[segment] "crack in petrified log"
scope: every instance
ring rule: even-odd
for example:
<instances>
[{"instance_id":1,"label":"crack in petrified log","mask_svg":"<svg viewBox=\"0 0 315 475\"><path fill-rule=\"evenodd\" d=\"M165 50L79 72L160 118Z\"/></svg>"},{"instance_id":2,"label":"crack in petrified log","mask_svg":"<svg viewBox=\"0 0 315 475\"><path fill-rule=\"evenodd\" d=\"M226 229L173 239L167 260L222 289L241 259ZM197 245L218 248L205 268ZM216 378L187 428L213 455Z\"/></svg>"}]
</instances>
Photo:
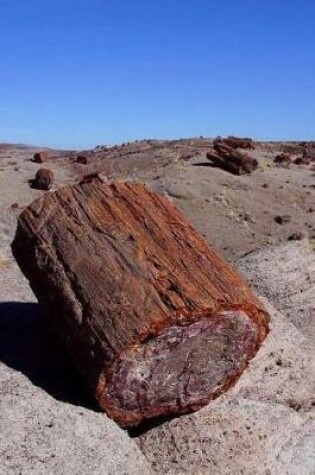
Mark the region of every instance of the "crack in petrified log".
<instances>
[{"instance_id":1,"label":"crack in petrified log","mask_svg":"<svg viewBox=\"0 0 315 475\"><path fill-rule=\"evenodd\" d=\"M146 418L167 414L188 412L199 408L234 384L250 359L255 354L268 331L268 315L241 278L207 245L170 201L147 190L143 185L119 182L110 185L96 176L75 186L61 188L57 192L45 194L20 214L16 236L12 245L14 255L38 299L42 303L80 370L92 389L101 407L122 426L136 425ZM147 368L147 380L133 379L132 375L141 373L141 368ZM169 383L163 380L168 373ZM183 388L190 388L188 392L182 392Z\"/></svg>"}]
</instances>

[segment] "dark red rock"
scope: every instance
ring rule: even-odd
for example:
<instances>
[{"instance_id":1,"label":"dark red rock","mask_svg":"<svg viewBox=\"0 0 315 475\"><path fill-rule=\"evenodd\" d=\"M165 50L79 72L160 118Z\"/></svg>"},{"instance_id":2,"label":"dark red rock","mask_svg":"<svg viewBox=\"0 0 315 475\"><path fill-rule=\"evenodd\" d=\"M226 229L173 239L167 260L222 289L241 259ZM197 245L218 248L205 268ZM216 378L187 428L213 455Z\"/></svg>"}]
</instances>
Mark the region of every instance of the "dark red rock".
<instances>
[{"instance_id":1,"label":"dark red rock","mask_svg":"<svg viewBox=\"0 0 315 475\"><path fill-rule=\"evenodd\" d=\"M40 190L44 190L46 191L50 189L51 188L54 181L54 175L52 171L48 169L40 168L37 172L34 180L30 180L30 184L32 188Z\"/></svg>"},{"instance_id":2,"label":"dark red rock","mask_svg":"<svg viewBox=\"0 0 315 475\"><path fill-rule=\"evenodd\" d=\"M214 150L207 153L207 158L213 162L216 166L221 168L234 174L238 175L251 173L258 168L258 161L255 159L244 153L242 153L224 144L220 140L214 141Z\"/></svg>"},{"instance_id":3,"label":"dark red rock","mask_svg":"<svg viewBox=\"0 0 315 475\"><path fill-rule=\"evenodd\" d=\"M233 136L229 136L226 138L222 138L220 137L214 140L214 144L218 144L225 145L234 149L240 148L243 149L247 149L251 150L255 149L255 145L252 139L250 138L241 138Z\"/></svg>"},{"instance_id":4,"label":"dark red rock","mask_svg":"<svg viewBox=\"0 0 315 475\"><path fill-rule=\"evenodd\" d=\"M171 201L148 190L141 184L117 182L110 185L98 177L82 180L81 184L61 188L55 192L43 195L21 213L12 249L13 254L37 297L96 397L101 408L122 426L133 426L148 418L195 411L225 391L235 383L257 351L268 331L268 316L262 305L238 274L206 244L203 238L197 234Z\"/></svg>"},{"instance_id":5,"label":"dark red rock","mask_svg":"<svg viewBox=\"0 0 315 475\"><path fill-rule=\"evenodd\" d=\"M277 224L281 224L280 225L289 223L291 221L291 217L288 215L279 215L274 218L274 219Z\"/></svg>"},{"instance_id":6,"label":"dark red rock","mask_svg":"<svg viewBox=\"0 0 315 475\"><path fill-rule=\"evenodd\" d=\"M95 180L98 180L104 183L107 183L107 177L101 172L92 172L92 173L85 175L78 180L78 184L90 183Z\"/></svg>"},{"instance_id":7,"label":"dark red rock","mask_svg":"<svg viewBox=\"0 0 315 475\"><path fill-rule=\"evenodd\" d=\"M292 162L292 160L289 154L287 153L279 153L274 159L274 163L282 165L286 165L286 166L291 164Z\"/></svg>"},{"instance_id":8,"label":"dark red rock","mask_svg":"<svg viewBox=\"0 0 315 475\"><path fill-rule=\"evenodd\" d=\"M298 157L294 160L294 164L299 165L309 165L311 163L311 159L305 156L301 156L303 157Z\"/></svg>"},{"instance_id":9,"label":"dark red rock","mask_svg":"<svg viewBox=\"0 0 315 475\"><path fill-rule=\"evenodd\" d=\"M88 164L88 160L86 156L82 155L78 155L80 156L77 156L75 160L77 162L75 163L86 165Z\"/></svg>"},{"instance_id":10,"label":"dark red rock","mask_svg":"<svg viewBox=\"0 0 315 475\"><path fill-rule=\"evenodd\" d=\"M36 163L41 164L45 162L47 157L46 156L45 152L36 152L33 156L32 161Z\"/></svg>"},{"instance_id":11,"label":"dark red rock","mask_svg":"<svg viewBox=\"0 0 315 475\"><path fill-rule=\"evenodd\" d=\"M288 237L288 241L299 241L306 237L305 233L301 232L296 232L292 234Z\"/></svg>"}]
</instances>

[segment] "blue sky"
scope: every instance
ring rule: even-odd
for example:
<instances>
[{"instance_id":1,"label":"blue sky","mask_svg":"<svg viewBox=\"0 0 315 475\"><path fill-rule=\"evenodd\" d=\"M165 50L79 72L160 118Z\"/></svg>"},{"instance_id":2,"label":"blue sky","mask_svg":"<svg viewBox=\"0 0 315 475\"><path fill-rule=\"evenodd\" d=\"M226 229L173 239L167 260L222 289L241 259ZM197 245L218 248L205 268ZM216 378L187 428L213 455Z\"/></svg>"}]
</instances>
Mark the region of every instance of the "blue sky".
<instances>
[{"instance_id":1,"label":"blue sky","mask_svg":"<svg viewBox=\"0 0 315 475\"><path fill-rule=\"evenodd\" d=\"M131 0L0 0L0 141L28 143L58 147L85 148L100 144L147 138L169 138L234 134L263 139L315 139L315 0L161 0L157 1Z\"/></svg>"}]
</instances>

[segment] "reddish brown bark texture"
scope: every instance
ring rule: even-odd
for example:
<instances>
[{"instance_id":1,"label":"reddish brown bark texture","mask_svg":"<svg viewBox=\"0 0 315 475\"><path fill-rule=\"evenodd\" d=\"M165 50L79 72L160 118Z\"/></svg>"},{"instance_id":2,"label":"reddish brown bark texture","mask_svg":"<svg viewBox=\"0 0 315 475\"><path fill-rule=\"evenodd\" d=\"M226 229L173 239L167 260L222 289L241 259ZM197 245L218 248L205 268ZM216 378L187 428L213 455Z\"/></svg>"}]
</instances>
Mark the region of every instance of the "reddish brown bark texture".
<instances>
[{"instance_id":1,"label":"reddish brown bark texture","mask_svg":"<svg viewBox=\"0 0 315 475\"><path fill-rule=\"evenodd\" d=\"M252 139L250 138L243 138L231 136L226 137L228 138L222 139L216 139L217 144L219 141L223 144L235 149L237 148L248 149L254 149L255 145Z\"/></svg>"},{"instance_id":2,"label":"reddish brown bark texture","mask_svg":"<svg viewBox=\"0 0 315 475\"><path fill-rule=\"evenodd\" d=\"M44 306L82 373L92 389L101 407L122 426L132 426L150 417L196 410L233 385L259 347L268 332L268 317L261 305L241 278L207 245L170 201L147 190L143 185L119 182L109 185L102 179L96 178L43 195L22 212L12 247L14 255L39 300Z\"/></svg>"},{"instance_id":3,"label":"reddish brown bark texture","mask_svg":"<svg viewBox=\"0 0 315 475\"><path fill-rule=\"evenodd\" d=\"M54 180L54 175L52 171L48 169L40 168L37 172L34 180L30 180L30 183L31 187L36 189L48 191L52 187Z\"/></svg>"},{"instance_id":4,"label":"reddish brown bark texture","mask_svg":"<svg viewBox=\"0 0 315 475\"><path fill-rule=\"evenodd\" d=\"M216 166L221 168L229 172L234 174L239 175L250 173L257 169L258 165L258 161L245 153L237 150L233 147L226 145L226 141L220 140L215 140L213 146L214 149L207 153L207 158L213 162Z\"/></svg>"},{"instance_id":5,"label":"reddish brown bark texture","mask_svg":"<svg viewBox=\"0 0 315 475\"><path fill-rule=\"evenodd\" d=\"M32 161L36 163L40 164L44 163L47 157L46 156L45 152L36 152L33 156Z\"/></svg>"}]
</instances>

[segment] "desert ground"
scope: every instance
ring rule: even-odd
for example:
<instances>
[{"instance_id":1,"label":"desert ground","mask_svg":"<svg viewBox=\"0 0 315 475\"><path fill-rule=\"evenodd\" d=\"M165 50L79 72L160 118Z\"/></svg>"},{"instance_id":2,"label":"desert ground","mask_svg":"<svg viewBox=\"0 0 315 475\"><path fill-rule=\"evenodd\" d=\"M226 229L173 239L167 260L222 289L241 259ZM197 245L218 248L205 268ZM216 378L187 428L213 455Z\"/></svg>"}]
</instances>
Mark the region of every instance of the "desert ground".
<instances>
[{"instance_id":1,"label":"desert ground","mask_svg":"<svg viewBox=\"0 0 315 475\"><path fill-rule=\"evenodd\" d=\"M268 142L258 143L248 153L258 161L258 168L249 174L235 175L214 165L205 155L213 146L213 139L195 138L175 141L145 140L113 146L97 146L93 150L69 151L9 144L0 144L0 440L0 474L147 474L222 474L309 475L315 472L314 409L315 377L314 359L315 231L315 161L295 163L305 145L297 143ZM20 211L40 195L76 182L81 176L100 171L110 180L140 181L156 192L165 195L176 204L198 232L230 263L240 271L264 302L271 316L271 331L259 352L238 382L230 391L196 413L154 423L132 431L124 431L98 409L49 326L27 282L13 259L10 248ZM28 183L42 166L53 171L55 179L51 191L33 190ZM289 153L291 160L278 164L275 159L282 152ZM46 159L43 164L35 163L31 157L40 151ZM85 157L82 164L78 156Z\"/></svg>"}]
</instances>

